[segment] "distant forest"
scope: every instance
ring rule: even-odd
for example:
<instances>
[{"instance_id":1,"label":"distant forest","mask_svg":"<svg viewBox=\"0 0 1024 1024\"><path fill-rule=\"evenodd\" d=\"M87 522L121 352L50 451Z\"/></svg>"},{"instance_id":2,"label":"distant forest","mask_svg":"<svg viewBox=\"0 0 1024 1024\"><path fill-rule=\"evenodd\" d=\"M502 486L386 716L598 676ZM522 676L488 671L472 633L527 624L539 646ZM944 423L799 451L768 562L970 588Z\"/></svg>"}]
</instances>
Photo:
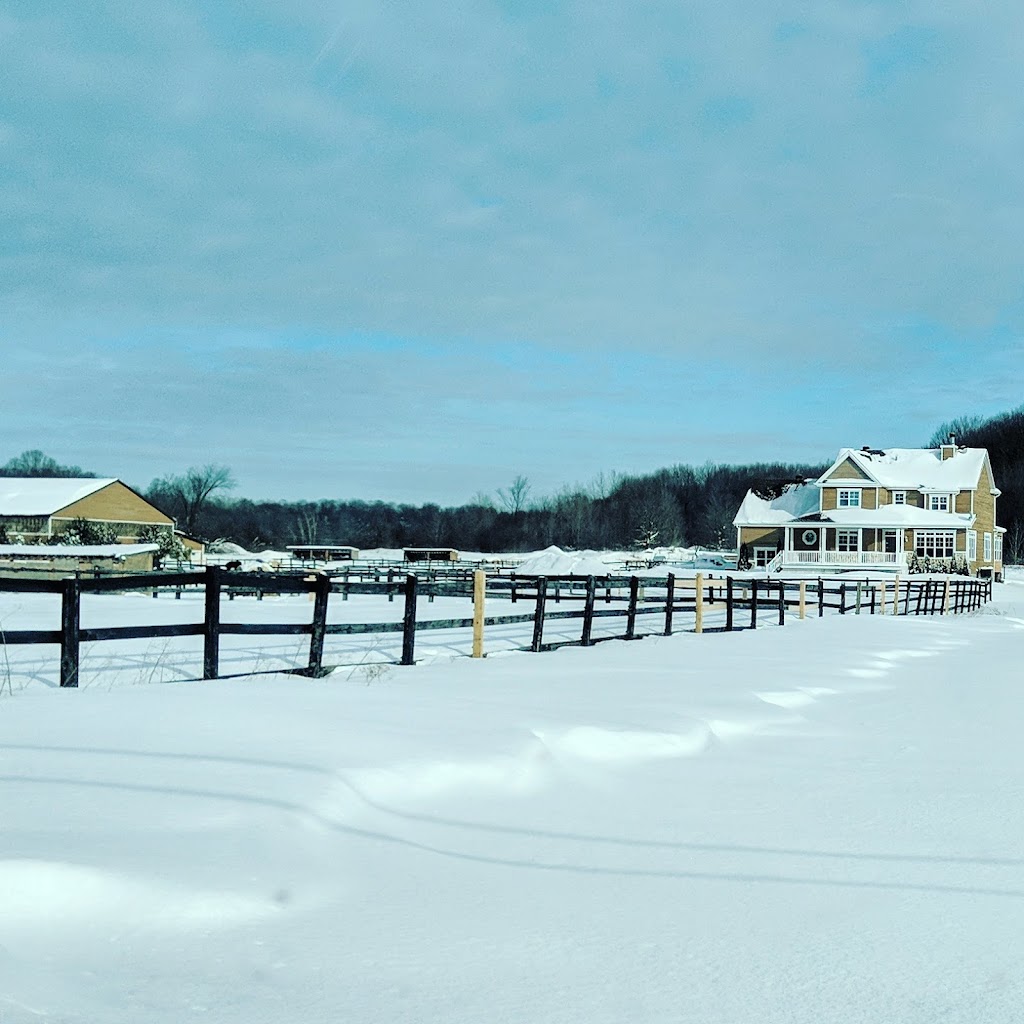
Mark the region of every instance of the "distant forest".
<instances>
[{"instance_id":1,"label":"distant forest","mask_svg":"<svg viewBox=\"0 0 1024 1024\"><path fill-rule=\"evenodd\" d=\"M679 465L648 474L603 476L586 487L568 487L552 496L534 497L528 477L520 476L492 497L481 495L466 505L450 507L344 500L273 502L231 498L234 482L228 466L196 467L179 476L161 478L139 490L189 532L207 541L224 538L254 551L301 543L347 544L360 548L419 546L441 546L483 552L535 550L554 544L567 549L622 549L680 545L731 548L736 541L732 520L748 488L819 476L829 465L765 463L737 466L710 464L699 467ZM927 443L932 447L954 434L958 444L989 448L996 482L1003 492L998 505L999 523L1007 528L1007 561L1024 561L1024 406L991 418L963 417L941 425ZM39 451L27 452L0 467L0 476L93 476L79 467L63 467Z\"/></svg>"}]
</instances>

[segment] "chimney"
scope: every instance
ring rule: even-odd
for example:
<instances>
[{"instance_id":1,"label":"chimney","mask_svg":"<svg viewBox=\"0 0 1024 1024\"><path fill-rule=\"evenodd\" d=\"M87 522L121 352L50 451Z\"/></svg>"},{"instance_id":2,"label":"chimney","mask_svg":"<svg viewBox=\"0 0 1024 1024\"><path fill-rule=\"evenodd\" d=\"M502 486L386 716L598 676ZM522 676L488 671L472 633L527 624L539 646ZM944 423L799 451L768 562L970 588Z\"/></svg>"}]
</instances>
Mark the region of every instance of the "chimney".
<instances>
[{"instance_id":1,"label":"chimney","mask_svg":"<svg viewBox=\"0 0 1024 1024\"><path fill-rule=\"evenodd\" d=\"M940 459L943 461L955 457L957 449L956 444L956 440L954 435L950 435L947 442L940 446Z\"/></svg>"}]
</instances>

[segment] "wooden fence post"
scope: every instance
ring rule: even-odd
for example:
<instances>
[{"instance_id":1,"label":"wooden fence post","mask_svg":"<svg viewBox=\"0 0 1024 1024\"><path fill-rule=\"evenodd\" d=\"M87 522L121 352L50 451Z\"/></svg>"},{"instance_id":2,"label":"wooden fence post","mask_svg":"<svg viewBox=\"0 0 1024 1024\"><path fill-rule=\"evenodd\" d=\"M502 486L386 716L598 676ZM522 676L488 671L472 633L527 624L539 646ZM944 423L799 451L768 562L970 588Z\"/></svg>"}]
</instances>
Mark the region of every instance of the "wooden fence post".
<instances>
[{"instance_id":1,"label":"wooden fence post","mask_svg":"<svg viewBox=\"0 0 1024 1024\"><path fill-rule=\"evenodd\" d=\"M538 577L537 582L537 589L536 606L533 627L533 634L531 648L532 652L540 652L542 649L547 586L547 577Z\"/></svg>"},{"instance_id":2,"label":"wooden fence post","mask_svg":"<svg viewBox=\"0 0 1024 1024\"><path fill-rule=\"evenodd\" d=\"M475 571L473 579L473 629L472 658L483 658L484 617L486 586L486 574L482 571Z\"/></svg>"},{"instance_id":3,"label":"wooden fence post","mask_svg":"<svg viewBox=\"0 0 1024 1024\"><path fill-rule=\"evenodd\" d=\"M630 588L628 609L627 616L627 627L625 639L630 640L636 639L635 629L639 588L639 578L635 575L630 578Z\"/></svg>"},{"instance_id":4,"label":"wooden fence post","mask_svg":"<svg viewBox=\"0 0 1024 1024\"><path fill-rule=\"evenodd\" d=\"M309 662L306 674L312 677L323 676L323 654L329 598L331 590L331 578L325 573L321 572L316 575L311 593L314 603L310 640Z\"/></svg>"},{"instance_id":5,"label":"wooden fence post","mask_svg":"<svg viewBox=\"0 0 1024 1024\"><path fill-rule=\"evenodd\" d=\"M786 610L785 595L785 585L784 581L780 580L778 581L779 591L778 610L779 614L779 625L782 626L785 624L785 614Z\"/></svg>"},{"instance_id":6,"label":"wooden fence post","mask_svg":"<svg viewBox=\"0 0 1024 1024\"><path fill-rule=\"evenodd\" d=\"M734 627L733 623L734 607L734 584L732 576L728 576L726 580L726 631L732 631Z\"/></svg>"},{"instance_id":7,"label":"wooden fence post","mask_svg":"<svg viewBox=\"0 0 1024 1024\"><path fill-rule=\"evenodd\" d=\"M806 581L801 580L799 584L799 619L803 621L806 617Z\"/></svg>"},{"instance_id":8,"label":"wooden fence post","mask_svg":"<svg viewBox=\"0 0 1024 1024\"><path fill-rule=\"evenodd\" d=\"M222 571L220 566L207 566L205 583L203 679L217 679L219 672L219 641L221 579Z\"/></svg>"},{"instance_id":9,"label":"wooden fence post","mask_svg":"<svg viewBox=\"0 0 1024 1024\"><path fill-rule=\"evenodd\" d=\"M860 616L862 605L862 595L863 581L858 580L856 586L856 597L855 614Z\"/></svg>"},{"instance_id":10,"label":"wooden fence post","mask_svg":"<svg viewBox=\"0 0 1024 1024\"><path fill-rule=\"evenodd\" d=\"M666 586L666 596L665 617L664 636L670 636L672 632L674 604L675 584L675 577L673 573L669 573L667 577Z\"/></svg>"},{"instance_id":11,"label":"wooden fence post","mask_svg":"<svg viewBox=\"0 0 1024 1024\"><path fill-rule=\"evenodd\" d=\"M750 608L751 612L750 629L756 629L757 623L758 587L758 581L755 579L751 581L750 596Z\"/></svg>"},{"instance_id":12,"label":"wooden fence post","mask_svg":"<svg viewBox=\"0 0 1024 1024\"><path fill-rule=\"evenodd\" d=\"M951 582L948 577L945 581L942 609L941 614L946 615L949 610L950 598Z\"/></svg>"},{"instance_id":13,"label":"wooden fence post","mask_svg":"<svg viewBox=\"0 0 1024 1024\"><path fill-rule=\"evenodd\" d=\"M841 581L839 589L839 611L841 615L846 614L846 606L845 602L846 590L846 583Z\"/></svg>"},{"instance_id":14,"label":"wooden fence post","mask_svg":"<svg viewBox=\"0 0 1024 1024\"><path fill-rule=\"evenodd\" d=\"M596 586L594 575L587 576L583 623L580 644L585 647L593 644L591 639Z\"/></svg>"},{"instance_id":15,"label":"wooden fence post","mask_svg":"<svg viewBox=\"0 0 1024 1024\"><path fill-rule=\"evenodd\" d=\"M880 610L880 614L884 615L886 614L887 594L887 582L883 579L881 583Z\"/></svg>"},{"instance_id":16,"label":"wooden fence post","mask_svg":"<svg viewBox=\"0 0 1024 1024\"><path fill-rule=\"evenodd\" d=\"M703 607L704 587L703 574L697 573L694 580L695 590L695 632L699 634L703 632Z\"/></svg>"},{"instance_id":17,"label":"wooden fence post","mask_svg":"<svg viewBox=\"0 0 1024 1024\"><path fill-rule=\"evenodd\" d=\"M818 583L818 618L823 617L824 613L824 590L823 579L819 576Z\"/></svg>"},{"instance_id":18,"label":"wooden fence post","mask_svg":"<svg viewBox=\"0 0 1024 1024\"><path fill-rule=\"evenodd\" d=\"M73 688L79 685L80 646L80 580L76 577L67 577L62 582L61 647L60 672L60 686Z\"/></svg>"},{"instance_id":19,"label":"wooden fence post","mask_svg":"<svg viewBox=\"0 0 1024 1024\"><path fill-rule=\"evenodd\" d=\"M414 657L416 622L416 610L418 577L412 574L407 575L404 589L405 593L405 603L403 619L403 643L401 665L406 666L414 665Z\"/></svg>"}]
</instances>

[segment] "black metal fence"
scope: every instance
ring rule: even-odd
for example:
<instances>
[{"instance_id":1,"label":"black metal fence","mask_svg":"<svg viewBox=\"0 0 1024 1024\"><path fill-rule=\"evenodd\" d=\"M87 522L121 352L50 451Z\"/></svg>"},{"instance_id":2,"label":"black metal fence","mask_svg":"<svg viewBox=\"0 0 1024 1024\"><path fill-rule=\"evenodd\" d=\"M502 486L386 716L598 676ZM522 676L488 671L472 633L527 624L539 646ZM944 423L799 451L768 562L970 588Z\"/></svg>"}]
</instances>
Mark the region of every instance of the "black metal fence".
<instances>
[{"instance_id":1,"label":"black metal fence","mask_svg":"<svg viewBox=\"0 0 1024 1024\"><path fill-rule=\"evenodd\" d=\"M781 626L795 609L801 618L816 609L819 617L829 610L844 614L954 614L973 611L992 598L992 581L954 577L919 580L794 580L721 577L668 577L488 576L485 596L530 605L530 611L519 614L442 619L417 619L417 602L424 597L473 595L472 577L452 577L446 573L389 577L378 581L352 579L352 575L244 573L211 566L203 572L168 573L159 572L103 577L70 577L59 580L0 578L0 591L61 594L60 628L52 630L10 630L0 633L0 643L7 645L60 645L60 686L78 686L82 642L197 636L203 637L203 679L216 679L220 670L220 638L225 635L309 635L308 661L292 671L311 676L324 674L324 639L331 635L402 633L401 665L414 665L417 633L424 630L467 629L518 623L532 623L532 641L522 649L539 652L567 645L589 646L610 639L630 640L682 631L719 632L758 628L759 617L773 616ZM141 591L157 596L201 589L204 599L203 622L82 628L81 594ZM309 593L314 601L310 623L238 623L221 621L222 596ZM404 601L401 621L366 623L327 622L331 595L371 594ZM553 620L581 620L579 639L546 640L544 627ZM625 631L607 636L594 636L595 621L605 617L625 618ZM656 622L641 633L637 621Z\"/></svg>"}]
</instances>

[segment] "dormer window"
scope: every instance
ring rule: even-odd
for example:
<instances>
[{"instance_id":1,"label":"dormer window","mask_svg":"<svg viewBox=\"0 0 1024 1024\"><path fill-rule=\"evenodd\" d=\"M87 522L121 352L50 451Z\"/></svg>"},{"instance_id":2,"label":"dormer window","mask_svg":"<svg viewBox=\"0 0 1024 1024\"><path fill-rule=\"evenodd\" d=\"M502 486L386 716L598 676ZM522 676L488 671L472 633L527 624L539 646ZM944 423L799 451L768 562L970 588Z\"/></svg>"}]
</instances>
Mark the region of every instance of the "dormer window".
<instances>
[{"instance_id":1,"label":"dormer window","mask_svg":"<svg viewBox=\"0 0 1024 1024\"><path fill-rule=\"evenodd\" d=\"M861 507L861 491L858 489L838 489L837 503L839 508L854 507Z\"/></svg>"},{"instance_id":2,"label":"dormer window","mask_svg":"<svg viewBox=\"0 0 1024 1024\"><path fill-rule=\"evenodd\" d=\"M928 508L932 511L948 512L951 508L951 495L947 494L930 494L928 501Z\"/></svg>"},{"instance_id":3,"label":"dormer window","mask_svg":"<svg viewBox=\"0 0 1024 1024\"><path fill-rule=\"evenodd\" d=\"M906 505L906 491L892 491L892 505Z\"/></svg>"}]
</instances>

